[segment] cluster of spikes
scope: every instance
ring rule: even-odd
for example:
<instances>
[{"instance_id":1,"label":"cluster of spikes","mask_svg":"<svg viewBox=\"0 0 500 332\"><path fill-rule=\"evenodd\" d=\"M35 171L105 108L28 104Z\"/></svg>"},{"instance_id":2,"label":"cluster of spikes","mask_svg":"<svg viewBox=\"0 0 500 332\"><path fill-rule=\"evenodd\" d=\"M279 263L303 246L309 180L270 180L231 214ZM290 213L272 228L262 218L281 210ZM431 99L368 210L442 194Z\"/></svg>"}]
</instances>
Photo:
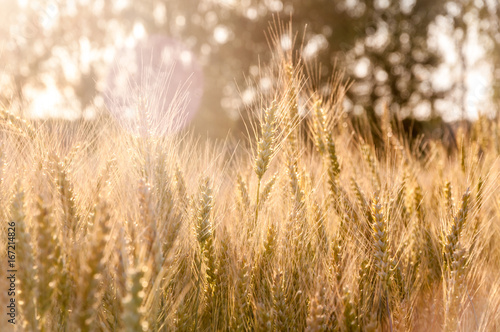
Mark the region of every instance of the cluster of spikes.
<instances>
[{"instance_id":1,"label":"cluster of spikes","mask_svg":"<svg viewBox=\"0 0 500 332\"><path fill-rule=\"evenodd\" d=\"M500 265L500 195L492 189L499 177L500 123L481 118L469 129L458 129L459 149L451 154L440 141L428 140L422 145L411 144L387 106L379 122L367 125L366 118L351 118L342 108L346 88L336 75L328 92L314 90L303 66L298 60L278 54L278 63L267 72L276 83L272 94L262 94L247 145L232 142L199 144L197 139L184 133L138 136L107 122L83 123L69 130L63 122L50 126L18 118L5 110L0 113L0 246L6 249L11 225L15 225L16 300L18 305L16 328L21 331L396 331L461 330L492 331L500 326L500 282L497 277ZM8 289L6 278L1 278L0 289ZM4 249L1 262L8 261Z\"/></svg>"}]
</instances>

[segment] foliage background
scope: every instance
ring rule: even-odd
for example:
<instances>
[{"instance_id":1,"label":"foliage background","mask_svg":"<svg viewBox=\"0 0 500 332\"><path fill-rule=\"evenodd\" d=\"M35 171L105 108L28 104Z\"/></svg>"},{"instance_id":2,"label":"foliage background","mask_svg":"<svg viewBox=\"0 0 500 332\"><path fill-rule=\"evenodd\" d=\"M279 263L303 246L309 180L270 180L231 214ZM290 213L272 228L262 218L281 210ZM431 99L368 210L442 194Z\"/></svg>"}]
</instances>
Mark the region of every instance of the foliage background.
<instances>
[{"instance_id":1,"label":"foliage background","mask_svg":"<svg viewBox=\"0 0 500 332\"><path fill-rule=\"evenodd\" d=\"M432 1L428 0L327 0L298 1L258 0L115 1L57 0L5 1L1 2L0 37L0 61L3 65L0 75L0 99L3 105L15 113L27 112L28 106L40 107L49 97L36 102L48 87L59 92L58 110L46 114L73 118L105 110L102 94L105 89L105 79L118 49L134 36L141 38L156 34L177 38L193 51L202 63L206 79L202 106L194 124L200 131L223 137L229 128L233 127L245 100L250 105L253 99L241 95L252 96L248 82L260 80L258 64L271 59L268 44L267 27L277 16L285 20L292 16L298 39L303 45L303 52L299 55L313 69L320 63L322 68L314 83L319 86L326 82L335 66L346 72L346 79L353 82L345 107L358 112L366 111L370 117L381 110L382 101L389 101L392 111L405 117L416 115L422 118L444 114L446 118L457 119L468 114L477 114L477 107L493 116L492 103L497 99L500 58L499 7L495 1L475 0ZM471 85L468 75L479 66L484 79L480 83L483 89Z\"/></svg>"}]
</instances>

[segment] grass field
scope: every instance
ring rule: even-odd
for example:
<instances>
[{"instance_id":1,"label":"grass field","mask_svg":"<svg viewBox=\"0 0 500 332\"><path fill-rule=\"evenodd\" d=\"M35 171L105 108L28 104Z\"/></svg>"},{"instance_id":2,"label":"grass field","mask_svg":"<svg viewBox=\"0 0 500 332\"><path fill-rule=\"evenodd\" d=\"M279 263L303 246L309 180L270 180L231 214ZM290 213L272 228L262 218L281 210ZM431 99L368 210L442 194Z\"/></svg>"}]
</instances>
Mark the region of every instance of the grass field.
<instances>
[{"instance_id":1,"label":"grass field","mask_svg":"<svg viewBox=\"0 0 500 332\"><path fill-rule=\"evenodd\" d=\"M248 121L248 141L212 143L185 132L157 136L148 114L147 103L137 104L146 121L140 121L140 136L124 130L111 120L68 124L62 122L40 123L18 118L5 110L0 114L0 134L1 304L4 312L9 302L7 280L9 228L15 225L16 326L8 323L9 316L3 313L0 324L2 332L14 327L19 331L439 331L500 331L500 193L497 189L499 177L500 123L482 117L469 128L460 127L455 134L458 149L450 149L441 142L422 137L421 144L410 144L397 119L386 110L375 125L362 117L354 121L342 110L344 87L336 80L327 94L310 89L305 69L282 56L275 60L273 94L262 96L253 121Z\"/></svg>"}]
</instances>

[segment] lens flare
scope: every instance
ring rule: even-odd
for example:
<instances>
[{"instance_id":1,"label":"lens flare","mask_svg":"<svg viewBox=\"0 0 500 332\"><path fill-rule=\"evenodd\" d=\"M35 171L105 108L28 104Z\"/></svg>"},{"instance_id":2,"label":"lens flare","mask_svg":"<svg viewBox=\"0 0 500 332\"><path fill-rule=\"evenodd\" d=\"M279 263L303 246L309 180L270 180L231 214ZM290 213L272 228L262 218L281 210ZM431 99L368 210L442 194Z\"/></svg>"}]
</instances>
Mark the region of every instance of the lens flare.
<instances>
[{"instance_id":1,"label":"lens flare","mask_svg":"<svg viewBox=\"0 0 500 332\"><path fill-rule=\"evenodd\" d=\"M166 36L154 35L139 43L133 48L126 48L119 51L106 81L105 102L111 114L125 129L136 135L165 135L177 132L193 119L198 109L203 92L203 74L202 69L195 56L182 42Z\"/></svg>"}]
</instances>

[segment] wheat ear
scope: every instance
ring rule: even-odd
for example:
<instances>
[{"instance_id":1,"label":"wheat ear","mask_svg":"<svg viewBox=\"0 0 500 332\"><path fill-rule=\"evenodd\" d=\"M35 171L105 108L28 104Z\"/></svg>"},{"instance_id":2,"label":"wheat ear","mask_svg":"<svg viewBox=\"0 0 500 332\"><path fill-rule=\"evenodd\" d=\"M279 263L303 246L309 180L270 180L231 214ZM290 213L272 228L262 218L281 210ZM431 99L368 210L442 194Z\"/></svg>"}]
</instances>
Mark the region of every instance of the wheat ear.
<instances>
[{"instance_id":1,"label":"wheat ear","mask_svg":"<svg viewBox=\"0 0 500 332\"><path fill-rule=\"evenodd\" d=\"M22 314L21 323L22 328L27 331L38 331L35 302L35 295L36 287L34 277L35 273L34 268L33 249L30 240L30 234L27 229L24 201L24 191L19 183L12 203L11 210L11 219L15 224L18 234L17 246L16 250L19 263L18 273L19 291L19 303Z\"/></svg>"},{"instance_id":2,"label":"wheat ear","mask_svg":"<svg viewBox=\"0 0 500 332\"><path fill-rule=\"evenodd\" d=\"M257 225L259 209L260 191L262 178L268 168L274 152L275 138L275 128L277 105L275 101L273 101L270 107L265 112L265 116L264 120L261 124L261 134L262 136L258 143L258 150L255 162L254 169L258 179L258 182L256 194L256 199L255 212L254 225Z\"/></svg>"}]
</instances>

